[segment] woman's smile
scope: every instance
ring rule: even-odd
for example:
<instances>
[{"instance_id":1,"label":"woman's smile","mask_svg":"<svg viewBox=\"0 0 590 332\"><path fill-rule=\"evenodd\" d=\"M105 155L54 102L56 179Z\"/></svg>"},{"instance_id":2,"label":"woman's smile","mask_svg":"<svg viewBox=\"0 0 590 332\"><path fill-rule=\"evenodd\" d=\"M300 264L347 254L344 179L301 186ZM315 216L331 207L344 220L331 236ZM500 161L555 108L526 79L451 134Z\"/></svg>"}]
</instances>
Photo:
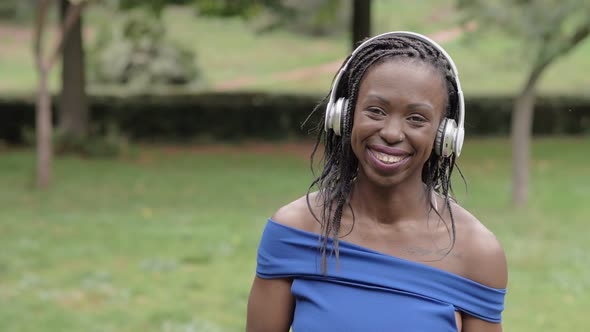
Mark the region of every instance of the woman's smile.
<instances>
[{"instance_id":1,"label":"woman's smile","mask_svg":"<svg viewBox=\"0 0 590 332\"><path fill-rule=\"evenodd\" d=\"M394 172L404 165L410 159L411 155L410 153L402 149L389 147L380 145L368 145L367 148L368 159L372 162L373 166L378 170L385 173Z\"/></svg>"}]
</instances>

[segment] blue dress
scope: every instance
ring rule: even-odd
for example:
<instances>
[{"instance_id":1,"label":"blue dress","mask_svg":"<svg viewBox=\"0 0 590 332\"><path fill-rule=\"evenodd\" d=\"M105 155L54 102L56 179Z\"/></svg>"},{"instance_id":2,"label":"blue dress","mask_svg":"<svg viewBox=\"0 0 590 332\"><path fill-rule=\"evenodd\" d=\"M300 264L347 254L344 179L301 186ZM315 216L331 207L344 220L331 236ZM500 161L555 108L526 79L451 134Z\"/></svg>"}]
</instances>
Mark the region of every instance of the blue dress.
<instances>
[{"instance_id":1,"label":"blue dress","mask_svg":"<svg viewBox=\"0 0 590 332\"><path fill-rule=\"evenodd\" d=\"M281 224L269 219L262 236L258 251L256 274L261 278L292 278L292 293L295 299L295 307L292 332L317 331L400 331L404 332L421 331L435 332L457 331L454 311L457 310L490 322L500 323L506 289L492 288L438 268L388 255L343 241L339 242L340 265L337 270L335 257L327 257L327 275L321 274L321 256L318 250L318 235ZM328 253L331 248L329 241Z\"/></svg>"}]
</instances>

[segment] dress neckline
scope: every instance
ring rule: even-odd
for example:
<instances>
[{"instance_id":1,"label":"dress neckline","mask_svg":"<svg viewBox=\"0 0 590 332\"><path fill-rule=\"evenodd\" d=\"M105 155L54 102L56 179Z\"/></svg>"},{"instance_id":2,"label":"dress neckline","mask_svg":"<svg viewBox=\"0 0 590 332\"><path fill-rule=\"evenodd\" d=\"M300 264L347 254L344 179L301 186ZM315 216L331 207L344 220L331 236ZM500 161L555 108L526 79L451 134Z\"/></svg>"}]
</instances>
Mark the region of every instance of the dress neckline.
<instances>
[{"instance_id":1,"label":"dress neckline","mask_svg":"<svg viewBox=\"0 0 590 332\"><path fill-rule=\"evenodd\" d=\"M403 264L417 268L431 271L444 274L449 276L487 289L506 292L506 288L496 288L488 286L468 278L446 270L423 263L384 253L367 247L343 240L339 240L338 242L340 246L348 247L390 259L402 264ZM303 234L309 237L319 238L322 235L286 225L276 221L269 217L268 222L291 231Z\"/></svg>"}]
</instances>

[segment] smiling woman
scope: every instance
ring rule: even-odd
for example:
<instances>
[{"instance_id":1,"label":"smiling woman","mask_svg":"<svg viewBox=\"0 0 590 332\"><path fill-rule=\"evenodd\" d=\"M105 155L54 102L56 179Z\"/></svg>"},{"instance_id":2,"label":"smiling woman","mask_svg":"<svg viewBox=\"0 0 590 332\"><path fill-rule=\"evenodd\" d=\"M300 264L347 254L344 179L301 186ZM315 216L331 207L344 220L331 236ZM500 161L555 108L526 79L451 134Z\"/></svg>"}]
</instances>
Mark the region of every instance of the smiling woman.
<instances>
[{"instance_id":1,"label":"smiling woman","mask_svg":"<svg viewBox=\"0 0 590 332\"><path fill-rule=\"evenodd\" d=\"M323 168L305 196L281 208L269 219L258 249L257 272L249 298L247 331L365 331L501 331L501 318L507 281L506 261L502 248L492 233L452 198L450 179L463 143L464 105L457 71L451 59L441 47L422 35L406 32L391 32L374 37L364 42L348 57L335 78L325 115L324 132L319 133L316 148L324 141Z\"/></svg>"}]
</instances>

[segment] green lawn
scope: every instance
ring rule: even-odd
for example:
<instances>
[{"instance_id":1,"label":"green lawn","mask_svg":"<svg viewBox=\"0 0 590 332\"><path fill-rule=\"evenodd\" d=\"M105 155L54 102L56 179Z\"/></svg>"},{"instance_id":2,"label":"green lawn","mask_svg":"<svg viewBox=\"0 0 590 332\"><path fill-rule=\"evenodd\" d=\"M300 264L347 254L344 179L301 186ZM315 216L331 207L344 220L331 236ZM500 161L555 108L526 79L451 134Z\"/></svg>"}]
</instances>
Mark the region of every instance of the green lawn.
<instances>
[{"instance_id":1,"label":"green lawn","mask_svg":"<svg viewBox=\"0 0 590 332\"><path fill-rule=\"evenodd\" d=\"M46 193L32 190L33 154L30 150L0 150L0 249L0 331L243 331L247 297L254 272L256 247L266 219L280 206L303 194L310 179L306 157L279 143L254 152L245 146L210 149L140 147L137 156L119 160L93 161L71 157L56 159L56 182ZM506 250L510 267L510 283L504 318L506 331L583 331L587 326L586 309L590 307L590 257L585 250L587 246L590 185L588 148L590 137L541 139L535 140L531 205L526 209L517 212L509 206L509 141L502 139L484 139L467 142L460 162L468 182L469 196L465 195L461 182L455 184L461 202L494 231Z\"/></svg>"},{"instance_id":2,"label":"green lawn","mask_svg":"<svg viewBox=\"0 0 590 332\"><path fill-rule=\"evenodd\" d=\"M338 36L317 38L307 37L280 30L264 34L255 33L252 24L239 19L220 19L195 16L192 9L173 7L166 10L163 16L170 36L173 40L195 50L206 81L205 89L213 89L223 82L239 80L245 83L229 90L257 90L325 95L328 91L336 70L313 70L310 75L286 78L281 73L314 67L319 65L341 61L349 51L348 34L344 33ZM484 38L467 39L463 38L443 43L456 62L461 74L463 88L467 94L513 94L524 82L527 66L531 61L530 56L519 51L515 42L507 40L505 36L492 35ZM376 0L373 7L373 34L394 30L412 30L426 34L457 27L459 20L458 14L452 10L453 0L427 0L416 2ZM560 59L548 69L539 84L539 93L555 95L583 95L590 91L590 81L586 78L590 68L590 41L587 40L570 54ZM29 92L34 89L36 76L34 71L29 38L6 35L0 39L0 93ZM85 14L87 30L86 47L90 49L97 24L113 18L96 7L91 7ZM52 86L55 91L60 80L56 67L52 74ZM96 92L105 90L93 86L90 90Z\"/></svg>"}]
</instances>

